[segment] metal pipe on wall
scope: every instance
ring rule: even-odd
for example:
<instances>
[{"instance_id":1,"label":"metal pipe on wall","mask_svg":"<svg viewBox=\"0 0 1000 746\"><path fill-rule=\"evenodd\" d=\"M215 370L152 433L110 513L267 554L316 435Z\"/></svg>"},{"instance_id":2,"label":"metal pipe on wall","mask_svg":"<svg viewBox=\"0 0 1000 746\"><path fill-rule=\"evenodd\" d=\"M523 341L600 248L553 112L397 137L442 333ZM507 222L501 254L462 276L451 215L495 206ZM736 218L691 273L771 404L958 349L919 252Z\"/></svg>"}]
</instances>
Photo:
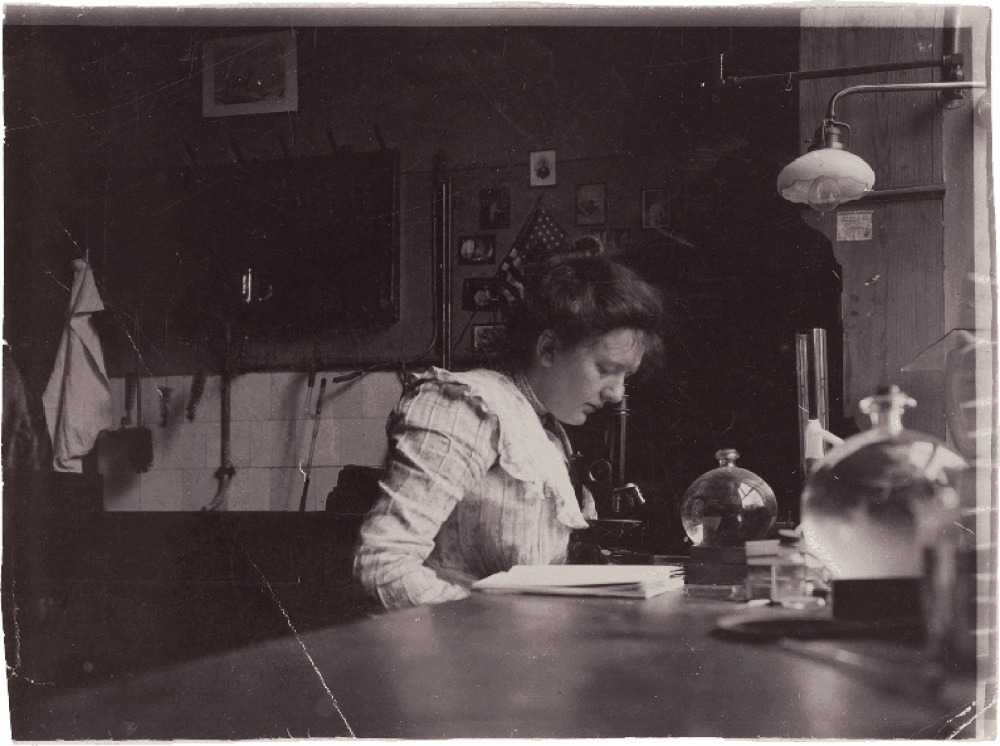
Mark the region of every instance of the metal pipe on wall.
<instances>
[{"instance_id":1,"label":"metal pipe on wall","mask_svg":"<svg viewBox=\"0 0 1000 746\"><path fill-rule=\"evenodd\" d=\"M451 178L447 174L446 160L443 153L438 153L434 161L433 184L432 245L434 271L433 283L435 298L434 324L435 332L434 338L441 367L447 370L451 367L452 325L452 258L449 248L451 244L453 191Z\"/></svg>"},{"instance_id":2,"label":"metal pipe on wall","mask_svg":"<svg viewBox=\"0 0 1000 746\"><path fill-rule=\"evenodd\" d=\"M434 160L432 177L431 202L432 207L431 224L432 291L432 303L433 349L435 353L440 353L441 335L441 325L440 320L442 291L441 252L439 202L440 184L444 167L444 153L438 153Z\"/></svg>"},{"instance_id":3,"label":"metal pipe on wall","mask_svg":"<svg viewBox=\"0 0 1000 746\"><path fill-rule=\"evenodd\" d=\"M452 206L453 194L451 177L447 177L442 184L442 253L443 263L442 326L442 367L447 370L451 370L452 344L452 289L453 259L451 250L452 242Z\"/></svg>"}]
</instances>

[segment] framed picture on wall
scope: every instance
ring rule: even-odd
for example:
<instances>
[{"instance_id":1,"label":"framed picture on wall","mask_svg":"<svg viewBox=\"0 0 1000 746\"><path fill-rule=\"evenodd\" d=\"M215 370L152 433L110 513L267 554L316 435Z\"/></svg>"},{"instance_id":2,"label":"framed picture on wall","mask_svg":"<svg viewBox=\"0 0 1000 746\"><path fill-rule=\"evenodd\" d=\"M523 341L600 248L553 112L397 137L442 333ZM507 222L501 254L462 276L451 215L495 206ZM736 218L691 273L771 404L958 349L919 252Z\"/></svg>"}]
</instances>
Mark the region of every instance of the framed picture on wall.
<instances>
[{"instance_id":1,"label":"framed picture on wall","mask_svg":"<svg viewBox=\"0 0 1000 746\"><path fill-rule=\"evenodd\" d=\"M211 117L233 115L293 111L297 110L297 55L294 29L280 32L206 40L203 47L202 116Z\"/></svg>"},{"instance_id":2,"label":"framed picture on wall","mask_svg":"<svg viewBox=\"0 0 1000 746\"><path fill-rule=\"evenodd\" d=\"M630 229L621 229L602 227L591 229L589 234L599 240L607 252L613 255L618 254L626 253L630 250L631 236Z\"/></svg>"},{"instance_id":3,"label":"framed picture on wall","mask_svg":"<svg viewBox=\"0 0 1000 746\"><path fill-rule=\"evenodd\" d=\"M602 225L606 223L606 184L594 184L576 185L576 225Z\"/></svg>"},{"instance_id":4,"label":"framed picture on wall","mask_svg":"<svg viewBox=\"0 0 1000 746\"><path fill-rule=\"evenodd\" d=\"M509 229L510 221L510 190L506 187L480 189L480 212L479 229L484 230Z\"/></svg>"},{"instance_id":5,"label":"framed picture on wall","mask_svg":"<svg viewBox=\"0 0 1000 746\"><path fill-rule=\"evenodd\" d=\"M463 280L462 303L462 309L468 311L479 311L499 308L500 298L500 287L498 279L493 277L485 278L467 278Z\"/></svg>"},{"instance_id":6,"label":"framed picture on wall","mask_svg":"<svg viewBox=\"0 0 1000 746\"><path fill-rule=\"evenodd\" d=\"M495 340L497 335L504 329L504 324L474 324L471 328L471 348L474 350L481 350Z\"/></svg>"},{"instance_id":7,"label":"framed picture on wall","mask_svg":"<svg viewBox=\"0 0 1000 746\"><path fill-rule=\"evenodd\" d=\"M556 150L551 150L531 152L529 156L529 187L535 187L556 186Z\"/></svg>"},{"instance_id":8,"label":"framed picture on wall","mask_svg":"<svg viewBox=\"0 0 1000 746\"><path fill-rule=\"evenodd\" d=\"M670 212L669 208L670 194L669 190L643 190L642 197L643 228L665 228L670 226Z\"/></svg>"},{"instance_id":9,"label":"framed picture on wall","mask_svg":"<svg viewBox=\"0 0 1000 746\"><path fill-rule=\"evenodd\" d=\"M459 264L485 264L494 262L496 241L494 234L477 234L473 235L460 236L458 240L459 250L458 254Z\"/></svg>"}]
</instances>

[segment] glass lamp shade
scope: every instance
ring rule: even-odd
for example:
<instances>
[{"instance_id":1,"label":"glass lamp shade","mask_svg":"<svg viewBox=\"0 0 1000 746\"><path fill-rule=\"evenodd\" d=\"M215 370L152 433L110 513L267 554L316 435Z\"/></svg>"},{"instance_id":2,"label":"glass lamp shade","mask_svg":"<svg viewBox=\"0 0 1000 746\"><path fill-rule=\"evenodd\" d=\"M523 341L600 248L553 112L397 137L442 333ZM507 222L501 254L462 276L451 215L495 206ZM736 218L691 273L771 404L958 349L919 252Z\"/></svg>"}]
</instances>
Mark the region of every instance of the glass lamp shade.
<instances>
[{"instance_id":1,"label":"glass lamp shade","mask_svg":"<svg viewBox=\"0 0 1000 746\"><path fill-rule=\"evenodd\" d=\"M977 125L987 129L991 129L991 99L989 90L987 90L979 98L975 106L975 120Z\"/></svg>"},{"instance_id":2,"label":"glass lamp shade","mask_svg":"<svg viewBox=\"0 0 1000 746\"><path fill-rule=\"evenodd\" d=\"M732 546L744 546L747 540L763 540L776 522L777 503L773 492L763 479L750 471L733 465L738 455L734 449L723 449L716 453L720 466L704 474L694 481L685 493L681 505L682 524L689 539L697 546L711 547Z\"/></svg>"},{"instance_id":3,"label":"glass lamp shade","mask_svg":"<svg viewBox=\"0 0 1000 746\"><path fill-rule=\"evenodd\" d=\"M871 167L861 158L843 149L831 148L822 148L805 154L786 166L780 173L777 184L779 193L787 200L798 203L808 204L819 212L826 212L845 202L858 199L874 187L875 175Z\"/></svg>"},{"instance_id":4,"label":"glass lamp shade","mask_svg":"<svg viewBox=\"0 0 1000 746\"><path fill-rule=\"evenodd\" d=\"M809 477L802 496L802 535L814 555L826 566L835 580L878 579L920 577L924 571L924 550L953 525L957 517L959 481L968 464L935 437L901 427L902 408L913 402L894 386L888 392L862 401L861 409L872 416L873 428L848 439L828 452Z\"/></svg>"}]
</instances>

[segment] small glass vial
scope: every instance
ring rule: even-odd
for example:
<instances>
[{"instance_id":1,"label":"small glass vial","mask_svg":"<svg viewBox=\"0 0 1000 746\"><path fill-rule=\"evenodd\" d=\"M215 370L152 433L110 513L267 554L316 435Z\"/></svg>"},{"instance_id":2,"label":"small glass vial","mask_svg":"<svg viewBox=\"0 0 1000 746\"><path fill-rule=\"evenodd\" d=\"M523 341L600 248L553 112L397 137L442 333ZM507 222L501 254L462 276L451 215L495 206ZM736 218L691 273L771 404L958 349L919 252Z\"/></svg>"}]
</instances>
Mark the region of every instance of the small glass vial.
<instances>
[{"instance_id":1,"label":"small glass vial","mask_svg":"<svg viewBox=\"0 0 1000 746\"><path fill-rule=\"evenodd\" d=\"M792 532L782 531L777 555L771 567L770 599L772 604L777 604L789 608L803 609L823 605L825 600L813 594L817 584L815 568L811 567L807 555L803 550L798 535Z\"/></svg>"}]
</instances>

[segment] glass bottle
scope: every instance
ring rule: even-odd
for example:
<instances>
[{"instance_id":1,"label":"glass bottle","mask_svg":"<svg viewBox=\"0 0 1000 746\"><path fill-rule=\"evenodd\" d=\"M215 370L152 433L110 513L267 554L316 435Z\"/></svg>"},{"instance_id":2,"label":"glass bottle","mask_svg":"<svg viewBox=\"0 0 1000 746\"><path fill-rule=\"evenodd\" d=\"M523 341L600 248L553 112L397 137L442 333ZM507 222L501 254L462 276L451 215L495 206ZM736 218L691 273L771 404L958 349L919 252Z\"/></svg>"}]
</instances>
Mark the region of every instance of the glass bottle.
<instances>
[{"instance_id":1,"label":"glass bottle","mask_svg":"<svg viewBox=\"0 0 1000 746\"><path fill-rule=\"evenodd\" d=\"M776 521L777 503L773 492L765 481L751 471L734 466L739 454L732 448L719 450L715 455L720 466L704 474L693 482L684 495L681 510L682 524L687 535L696 546L711 547L743 547L747 540L763 540L768 534Z\"/></svg>"},{"instance_id":2,"label":"glass bottle","mask_svg":"<svg viewBox=\"0 0 1000 746\"><path fill-rule=\"evenodd\" d=\"M802 534L813 554L826 566L834 579L920 578L924 575L925 547L932 546L956 519L958 507L957 483L968 464L935 437L902 428L902 416L906 408L917 403L893 385L862 401L859 408L871 418L872 428L834 447L818 464L808 480L802 496Z\"/></svg>"},{"instance_id":3,"label":"glass bottle","mask_svg":"<svg viewBox=\"0 0 1000 746\"><path fill-rule=\"evenodd\" d=\"M975 671L975 558L962 543L967 531L961 526L960 489L968 464L941 441L928 435L902 428L902 414L916 402L893 385L862 401L861 409L871 417L873 429L852 437L830 451L811 474L802 496L802 531L810 550L823 562L831 575L832 610L834 618L907 629L923 636L925 664L912 674L927 693L948 701L950 690L972 691L965 683Z\"/></svg>"}]
</instances>

